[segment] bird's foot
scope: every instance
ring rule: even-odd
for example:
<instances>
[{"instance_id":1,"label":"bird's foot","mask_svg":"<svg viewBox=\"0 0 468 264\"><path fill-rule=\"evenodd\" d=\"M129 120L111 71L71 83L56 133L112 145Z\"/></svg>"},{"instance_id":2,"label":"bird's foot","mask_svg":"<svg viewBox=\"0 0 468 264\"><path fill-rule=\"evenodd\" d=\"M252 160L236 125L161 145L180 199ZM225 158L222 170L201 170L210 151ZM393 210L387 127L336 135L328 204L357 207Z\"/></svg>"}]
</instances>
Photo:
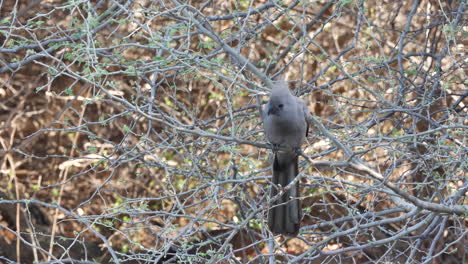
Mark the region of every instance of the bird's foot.
<instances>
[{"instance_id":1,"label":"bird's foot","mask_svg":"<svg viewBox=\"0 0 468 264\"><path fill-rule=\"evenodd\" d=\"M298 157L299 156L302 154L303 154L303 152L301 148L295 148L294 151Z\"/></svg>"},{"instance_id":2,"label":"bird's foot","mask_svg":"<svg viewBox=\"0 0 468 264\"><path fill-rule=\"evenodd\" d=\"M275 153L279 151L280 147L280 145L279 144L275 144L271 143L273 153L274 152Z\"/></svg>"}]
</instances>

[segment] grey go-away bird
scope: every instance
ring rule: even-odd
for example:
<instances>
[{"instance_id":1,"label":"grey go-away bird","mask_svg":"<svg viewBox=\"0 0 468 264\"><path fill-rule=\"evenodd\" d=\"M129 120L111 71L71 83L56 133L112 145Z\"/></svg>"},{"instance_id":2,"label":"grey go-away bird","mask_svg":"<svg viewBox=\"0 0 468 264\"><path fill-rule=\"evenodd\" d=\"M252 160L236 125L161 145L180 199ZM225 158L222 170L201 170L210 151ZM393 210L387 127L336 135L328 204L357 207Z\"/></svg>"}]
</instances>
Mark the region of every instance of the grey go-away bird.
<instances>
[{"instance_id":1,"label":"grey go-away bird","mask_svg":"<svg viewBox=\"0 0 468 264\"><path fill-rule=\"evenodd\" d=\"M274 83L271 92L270 99L262 111L262 116L265 134L268 140L274 147L274 156L272 169L273 179L272 181L274 185L271 189L271 197L276 196L282 188L286 187L289 183L293 181L298 174L298 156L297 149L299 149L305 140L308 130L308 126L307 119L310 114L307 105L299 98L292 95L285 81L279 81ZM300 225L301 217L301 208L299 198L299 183L297 180L295 184L271 205L268 212L268 224L271 231L276 234L293 235L297 235ZM282 150L287 147L291 150Z\"/></svg>"}]
</instances>

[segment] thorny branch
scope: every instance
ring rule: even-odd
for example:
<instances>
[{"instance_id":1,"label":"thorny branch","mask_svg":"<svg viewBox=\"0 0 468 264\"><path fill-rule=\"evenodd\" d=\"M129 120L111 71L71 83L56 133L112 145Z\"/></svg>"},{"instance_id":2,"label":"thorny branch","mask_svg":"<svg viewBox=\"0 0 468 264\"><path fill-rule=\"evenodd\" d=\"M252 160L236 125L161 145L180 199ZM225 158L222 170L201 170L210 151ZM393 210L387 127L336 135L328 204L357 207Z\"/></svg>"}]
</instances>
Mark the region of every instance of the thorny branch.
<instances>
[{"instance_id":1,"label":"thorny branch","mask_svg":"<svg viewBox=\"0 0 468 264\"><path fill-rule=\"evenodd\" d=\"M276 262L291 263L463 263L467 261L466 218L468 212L466 171L466 56L463 49L465 1L415 1L411 2L351 1L103 1L75 1L52 4L41 1L26 3L12 0L0 2L0 141L4 149L0 150L0 262L75 263L272 263ZM270 147L264 139L258 109L262 107L272 81L279 76L286 78L292 90L309 104L313 131L301 152L300 177L303 217L301 231L297 238L274 237L265 226L267 206L281 196L270 197ZM47 218L56 211L56 221Z\"/></svg>"}]
</instances>

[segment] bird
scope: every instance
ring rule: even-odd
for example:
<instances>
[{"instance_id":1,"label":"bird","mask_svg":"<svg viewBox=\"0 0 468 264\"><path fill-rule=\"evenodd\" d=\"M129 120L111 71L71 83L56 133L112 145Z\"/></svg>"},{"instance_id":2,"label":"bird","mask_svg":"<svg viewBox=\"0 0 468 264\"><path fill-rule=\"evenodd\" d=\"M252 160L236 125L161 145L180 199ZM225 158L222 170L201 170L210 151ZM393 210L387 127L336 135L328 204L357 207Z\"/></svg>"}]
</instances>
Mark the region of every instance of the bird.
<instances>
[{"instance_id":1,"label":"bird","mask_svg":"<svg viewBox=\"0 0 468 264\"><path fill-rule=\"evenodd\" d=\"M269 228L272 233L292 236L296 236L299 231L302 214L299 196L299 180L287 190L283 189L294 180L299 173L298 166L298 152L307 137L309 127L308 120L310 114L307 105L299 98L291 94L287 84L284 80L280 80L273 82L269 100L261 112L264 130L267 139L273 147L272 181L273 185L270 192L270 197L275 197L280 191L284 191L284 194L271 204L268 210L268 224Z\"/></svg>"}]
</instances>

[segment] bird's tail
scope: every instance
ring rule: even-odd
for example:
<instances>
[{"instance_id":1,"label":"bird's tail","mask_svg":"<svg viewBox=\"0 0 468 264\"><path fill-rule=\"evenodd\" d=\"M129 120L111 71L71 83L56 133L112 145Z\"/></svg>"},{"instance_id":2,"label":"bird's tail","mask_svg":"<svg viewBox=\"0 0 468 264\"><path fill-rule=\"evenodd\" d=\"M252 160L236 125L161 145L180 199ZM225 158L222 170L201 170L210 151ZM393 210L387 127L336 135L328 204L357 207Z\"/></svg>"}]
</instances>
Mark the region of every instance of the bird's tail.
<instances>
[{"instance_id":1,"label":"bird's tail","mask_svg":"<svg viewBox=\"0 0 468 264\"><path fill-rule=\"evenodd\" d=\"M276 234L297 235L300 226L301 214L301 209L300 202L298 198L299 194L299 182L296 182L296 184L283 194L281 197L271 204L268 214L268 224L271 231ZM296 153L277 153L275 155L273 165L273 182L274 184L271 189L271 197L275 196L280 192L279 188L283 188L293 181L298 174L298 157Z\"/></svg>"}]
</instances>

